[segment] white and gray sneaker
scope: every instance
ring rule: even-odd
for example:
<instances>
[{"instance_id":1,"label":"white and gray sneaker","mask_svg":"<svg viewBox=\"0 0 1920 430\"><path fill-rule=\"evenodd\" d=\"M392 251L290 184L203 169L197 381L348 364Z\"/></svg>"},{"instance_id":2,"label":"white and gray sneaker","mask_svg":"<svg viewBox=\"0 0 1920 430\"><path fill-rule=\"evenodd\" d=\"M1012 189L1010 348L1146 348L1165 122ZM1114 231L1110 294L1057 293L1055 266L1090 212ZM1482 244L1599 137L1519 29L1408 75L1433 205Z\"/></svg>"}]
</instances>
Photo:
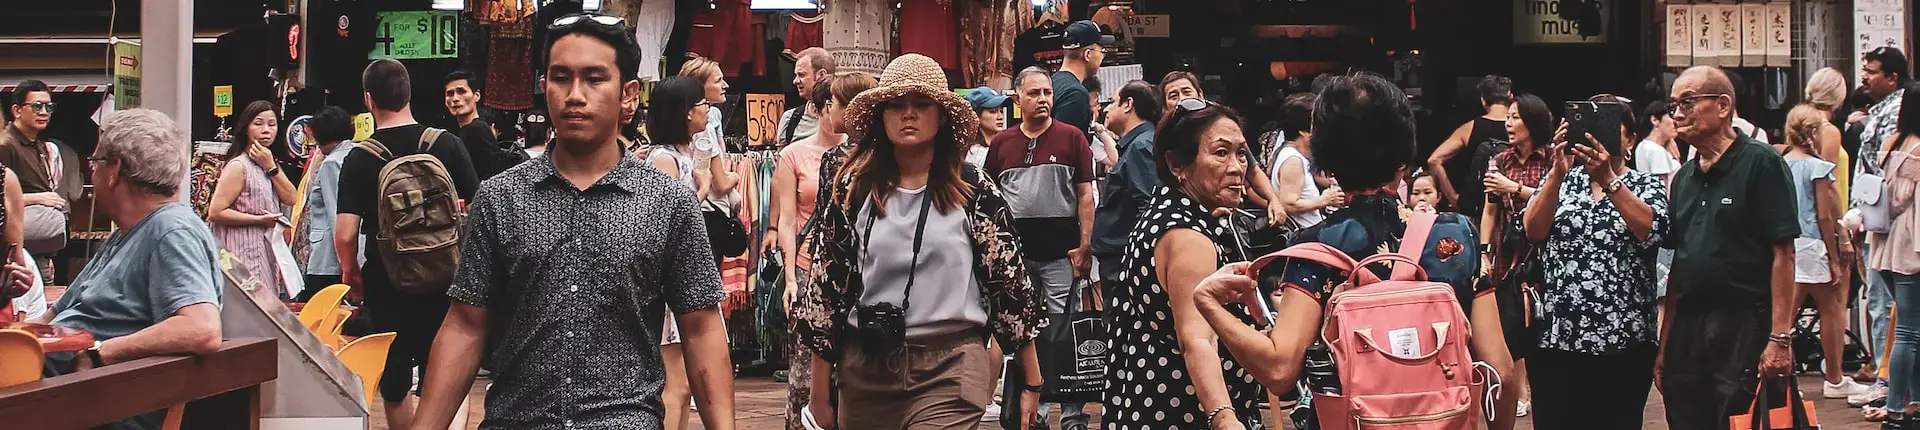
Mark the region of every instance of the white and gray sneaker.
<instances>
[{"instance_id":1,"label":"white and gray sneaker","mask_svg":"<svg viewBox=\"0 0 1920 430\"><path fill-rule=\"evenodd\" d=\"M980 421L983 422L996 422L1000 420L1001 408L999 404L994 403L989 405L985 408L985 412Z\"/></svg>"},{"instance_id":2,"label":"white and gray sneaker","mask_svg":"<svg viewBox=\"0 0 1920 430\"><path fill-rule=\"evenodd\" d=\"M1823 382L1823 396L1827 399L1841 399L1863 394L1870 390L1870 386L1855 382L1849 378L1843 377L1839 384L1827 383Z\"/></svg>"},{"instance_id":3,"label":"white and gray sneaker","mask_svg":"<svg viewBox=\"0 0 1920 430\"><path fill-rule=\"evenodd\" d=\"M1847 402L1849 406L1857 408L1867 406L1874 403L1883 403L1887 397L1889 389L1884 381L1877 381L1866 390L1861 393L1853 395L1847 397Z\"/></svg>"}]
</instances>

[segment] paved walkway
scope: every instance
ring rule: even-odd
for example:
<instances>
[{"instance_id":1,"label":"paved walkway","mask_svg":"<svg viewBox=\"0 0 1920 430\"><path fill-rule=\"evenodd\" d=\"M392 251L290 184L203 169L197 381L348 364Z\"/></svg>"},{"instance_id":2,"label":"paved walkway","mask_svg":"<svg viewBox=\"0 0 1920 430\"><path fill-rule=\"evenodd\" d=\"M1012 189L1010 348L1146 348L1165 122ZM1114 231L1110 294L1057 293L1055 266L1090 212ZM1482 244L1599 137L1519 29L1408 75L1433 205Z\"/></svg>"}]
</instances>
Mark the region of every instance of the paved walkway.
<instances>
[{"instance_id":1,"label":"paved walkway","mask_svg":"<svg viewBox=\"0 0 1920 430\"><path fill-rule=\"evenodd\" d=\"M781 430L786 397L784 384L775 384L769 377L739 378L736 382L736 428L744 430ZM1859 409L1848 408L1842 400L1816 399L1816 410L1825 430L1877 430L1877 425L1862 421ZM1651 396L1646 410L1643 430L1665 430L1663 401L1657 392ZM484 413L484 389L489 381L477 379L474 390L468 395L472 411L467 428L475 429ZM1803 392L1817 395L1821 389L1819 376L1807 376L1799 379ZM383 411L375 410L373 430L387 430ZM1517 427L1521 430L1533 430L1531 420L1523 418ZM1099 406L1089 406L1089 412L1094 414L1097 428ZM983 425L978 430L998 430L998 425ZM696 418L690 428L705 429Z\"/></svg>"}]
</instances>

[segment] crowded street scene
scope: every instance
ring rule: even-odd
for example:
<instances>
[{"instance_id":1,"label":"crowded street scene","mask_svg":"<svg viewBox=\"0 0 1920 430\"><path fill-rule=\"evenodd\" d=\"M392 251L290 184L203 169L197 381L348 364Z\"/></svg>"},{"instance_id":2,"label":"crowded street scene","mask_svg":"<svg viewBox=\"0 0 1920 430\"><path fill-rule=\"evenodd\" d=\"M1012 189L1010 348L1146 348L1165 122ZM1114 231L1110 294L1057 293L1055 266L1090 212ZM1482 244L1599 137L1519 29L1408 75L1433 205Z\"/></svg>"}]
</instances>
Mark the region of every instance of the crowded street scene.
<instances>
[{"instance_id":1,"label":"crowded street scene","mask_svg":"<svg viewBox=\"0 0 1920 430\"><path fill-rule=\"evenodd\" d=\"M177 429L1398 430L1920 430L1920 125L1910 0L74 0L21 3L0 36L0 429Z\"/></svg>"}]
</instances>

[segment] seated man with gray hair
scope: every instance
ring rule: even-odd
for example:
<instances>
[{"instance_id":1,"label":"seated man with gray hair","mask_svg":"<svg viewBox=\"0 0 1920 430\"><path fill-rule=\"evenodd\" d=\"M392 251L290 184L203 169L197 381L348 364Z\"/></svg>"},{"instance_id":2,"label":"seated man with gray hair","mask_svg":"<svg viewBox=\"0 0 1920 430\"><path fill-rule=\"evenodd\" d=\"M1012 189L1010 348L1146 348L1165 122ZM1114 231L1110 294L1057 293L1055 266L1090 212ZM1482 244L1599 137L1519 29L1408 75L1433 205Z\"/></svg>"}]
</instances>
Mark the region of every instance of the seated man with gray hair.
<instances>
[{"instance_id":1,"label":"seated man with gray hair","mask_svg":"<svg viewBox=\"0 0 1920 430\"><path fill-rule=\"evenodd\" d=\"M97 196L97 209L111 218L120 228L105 241L52 309L52 317L35 322L88 331L97 340L93 347L79 353L47 353L44 374L52 376L153 356L212 353L222 344L219 288L222 277L215 264L217 246L208 227L187 204L175 198L187 173L189 142L176 123L162 113L146 109L132 109L113 114L102 126L99 144L89 160ZM128 429L158 429L165 412L159 410L104 427ZM4 266L16 284L31 278L33 267L15 262Z\"/></svg>"}]
</instances>

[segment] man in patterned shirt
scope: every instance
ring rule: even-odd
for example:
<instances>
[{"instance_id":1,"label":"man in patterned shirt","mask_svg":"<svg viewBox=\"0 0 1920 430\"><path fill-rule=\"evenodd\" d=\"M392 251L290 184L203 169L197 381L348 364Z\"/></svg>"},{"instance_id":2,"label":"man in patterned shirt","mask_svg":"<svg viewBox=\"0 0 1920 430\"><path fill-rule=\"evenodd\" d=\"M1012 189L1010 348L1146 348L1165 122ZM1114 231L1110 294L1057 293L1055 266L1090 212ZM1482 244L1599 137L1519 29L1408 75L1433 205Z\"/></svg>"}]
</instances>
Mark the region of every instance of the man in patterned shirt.
<instances>
[{"instance_id":1,"label":"man in patterned shirt","mask_svg":"<svg viewBox=\"0 0 1920 430\"><path fill-rule=\"evenodd\" d=\"M486 182L470 204L456 285L447 293L454 300L438 339L414 430L445 429L467 392L483 356L495 374L481 429L580 428L662 429L664 371L658 347L665 308L671 307L683 335L687 367L703 421L709 429L733 429L732 373L723 319L716 306L724 295L692 189L628 156L616 140L623 105L638 100L637 50L624 21L608 15L576 14L556 19L549 35L545 92L556 132L555 147L545 156L515 167Z\"/></svg>"},{"instance_id":2,"label":"man in patterned shirt","mask_svg":"<svg viewBox=\"0 0 1920 430\"><path fill-rule=\"evenodd\" d=\"M1864 116L1864 126L1859 136L1860 144L1854 158L1856 174L1884 175L1882 148L1886 137L1894 133L1899 109L1910 73L1906 57L1898 48L1882 47L1864 54L1862 58L1862 87L1868 96L1877 100L1864 114L1855 112L1854 116ZM1878 346L1886 342L1888 319L1893 301L1891 290L1876 270L1862 270L1864 291L1863 307L1868 311L1867 331L1879 365L1885 365L1887 355ZM1882 400L1887 396L1887 381L1882 379L1861 395L1849 397L1848 403L1855 406L1864 405ZM1865 241L1861 240L1860 264L1862 269L1874 251Z\"/></svg>"}]
</instances>

